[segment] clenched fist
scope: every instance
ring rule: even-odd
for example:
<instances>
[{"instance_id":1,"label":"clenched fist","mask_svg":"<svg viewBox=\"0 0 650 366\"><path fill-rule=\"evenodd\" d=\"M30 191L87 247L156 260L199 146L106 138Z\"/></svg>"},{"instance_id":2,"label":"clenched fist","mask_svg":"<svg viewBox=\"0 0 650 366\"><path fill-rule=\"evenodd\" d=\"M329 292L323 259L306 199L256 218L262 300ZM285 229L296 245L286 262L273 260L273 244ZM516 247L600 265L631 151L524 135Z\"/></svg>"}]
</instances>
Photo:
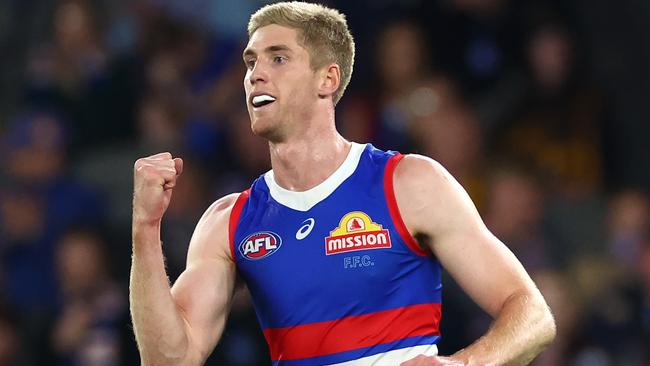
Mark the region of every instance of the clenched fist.
<instances>
[{"instance_id":1,"label":"clenched fist","mask_svg":"<svg viewBox=\"0 0 650 366\"><path fill-rule=\"evenodd\" d=\"M182 173L183 167L183 161L179 158L173 158L170 153L166 152L139 159L134 163L134 187L133 210L133 221L139 223L153 224L160 221L168 206L171 198L172 190L176 183L177 177Z\"/></svg>"}]
</instances>

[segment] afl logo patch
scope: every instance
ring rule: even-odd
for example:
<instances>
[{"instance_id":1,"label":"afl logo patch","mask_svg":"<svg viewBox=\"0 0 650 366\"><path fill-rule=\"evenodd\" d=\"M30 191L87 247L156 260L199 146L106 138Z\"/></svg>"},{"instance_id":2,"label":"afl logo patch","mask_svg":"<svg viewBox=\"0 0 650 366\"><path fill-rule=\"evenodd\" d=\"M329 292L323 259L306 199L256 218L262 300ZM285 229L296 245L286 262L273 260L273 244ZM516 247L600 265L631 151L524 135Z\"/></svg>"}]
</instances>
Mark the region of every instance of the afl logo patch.
<instances>
[{"instance_id":1,"label":"afl logo patch","mask_svg":"<svg viewBox=\"0 0 650 366\"><path fill-rule=\"evenodd\" d=\"M276 252L280 248L282 241L278 234L268 231L263 231L252 234L245 238L239 245L239 250L243 257L250 260L256 260L264 258Z\"/></svg>"}]
</instances>

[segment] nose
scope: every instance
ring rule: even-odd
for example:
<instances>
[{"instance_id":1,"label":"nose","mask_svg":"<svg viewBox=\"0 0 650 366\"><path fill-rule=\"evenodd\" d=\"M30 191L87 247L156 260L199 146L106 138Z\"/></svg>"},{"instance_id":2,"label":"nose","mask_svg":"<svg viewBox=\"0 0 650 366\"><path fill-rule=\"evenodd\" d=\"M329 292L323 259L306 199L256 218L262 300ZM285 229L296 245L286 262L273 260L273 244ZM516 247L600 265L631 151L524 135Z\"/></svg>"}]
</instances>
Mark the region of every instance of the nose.
<instances>
[{"instance_id":1,"label":"nose","mask_svg":"<svg viewBox=\"0 0 650 366\"><path fill-rule=\"evenodd\" d=\"M266 82L268 79L268 75L264 67L262 62L258 61L259 62L256 62L254 67L249 71L248 75L248 79L251 85L254 85L259 82Z\"/></svg>"}]
</instances>

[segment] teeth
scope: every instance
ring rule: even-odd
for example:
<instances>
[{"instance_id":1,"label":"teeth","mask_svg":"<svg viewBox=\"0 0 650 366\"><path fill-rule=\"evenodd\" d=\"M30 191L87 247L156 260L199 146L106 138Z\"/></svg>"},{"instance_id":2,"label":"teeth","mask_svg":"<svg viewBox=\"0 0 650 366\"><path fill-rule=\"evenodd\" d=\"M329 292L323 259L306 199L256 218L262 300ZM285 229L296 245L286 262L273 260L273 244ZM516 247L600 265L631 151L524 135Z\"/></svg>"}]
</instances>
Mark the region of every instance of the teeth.
<instances>
[{"instance_id":1,"label":"teeth","mask_svg":"<svg viewBox=\"0 0 650 366\"><path fill-rule=\"evenodd\" d=\"M267 104L276 100L275 98L269 95L264 94L262 95L255 96L252 100L252 104L255 106L259 106L261 104Z\"/></svg>"}]
</instances>

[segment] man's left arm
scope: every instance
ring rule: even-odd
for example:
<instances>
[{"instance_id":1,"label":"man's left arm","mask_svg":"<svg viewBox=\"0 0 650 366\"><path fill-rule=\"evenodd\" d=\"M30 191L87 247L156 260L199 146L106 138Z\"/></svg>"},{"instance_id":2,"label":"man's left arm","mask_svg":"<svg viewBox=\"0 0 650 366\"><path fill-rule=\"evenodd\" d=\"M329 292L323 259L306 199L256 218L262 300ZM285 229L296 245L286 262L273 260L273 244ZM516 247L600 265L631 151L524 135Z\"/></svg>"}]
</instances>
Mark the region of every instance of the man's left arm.
<instances>
[{"instance_id":1,"label":"man's left arm","mask_svg":"<svg viewBox=\"0 0 650 366\"><path fill-rule=\"evenodd\" d=\"M438 163L428 158L415 155L406 155L396 167L393 179L396 199L404 222L412 234L422 234L429 238L428 246L442 265L477 304L494 318L494 322L486 334L468 347L449 357L417 358L402 365L423 365L454 364L459 361L466 365L526 365L552 341L555 335L555 324L551 313L543 297L521 264L507 247L487 229L470 198L457 181Z\"/></svg>"}]
</instances>

